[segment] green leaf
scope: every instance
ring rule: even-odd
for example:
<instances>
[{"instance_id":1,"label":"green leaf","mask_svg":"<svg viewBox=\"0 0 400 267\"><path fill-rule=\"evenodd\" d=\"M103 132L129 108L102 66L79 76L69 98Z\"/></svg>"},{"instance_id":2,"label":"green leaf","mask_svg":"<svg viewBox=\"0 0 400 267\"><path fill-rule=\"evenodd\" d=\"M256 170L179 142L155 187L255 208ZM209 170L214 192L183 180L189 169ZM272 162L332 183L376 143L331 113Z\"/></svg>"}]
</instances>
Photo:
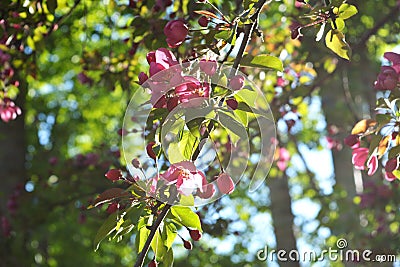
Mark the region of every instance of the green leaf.
<instances>
[{"instance_id":1,"label":"green leaf","mask_svg":"<svg viewBox=\"0 0 400 267\"><path fill-rule=\"evenodd\" d=\"M183 132L183 133L181 141L179 143L179 148L180 152L184 157L185 159L190 160L194 149L195 149L195 145L197 141L197 138L193 135L192 135L190 131L187 130Z\"/></svg>"},{"instance_id":2,"label":"green leaf","mask_svg":"<svg viewBox=\"0 0 400 267\"><path fill-rule=\"evenodd\" d=\"M214 35L216 36L213 36L218 39L222 39L226 41L230 38L232 34L232 30L223 30L218 33Z\"/></svg>"},{"instance_id":3,"label":"green leaf","mask_svg":"<svg viewBox=\"0 0 400 267\"><path fill-rule=\"evenodd\" d=\"M247 136L247 132L244 125L241 123L234 117L230 113L222 111L218 111L218 116L219 120L224 127L232 133L233 133L239 137L243 140L246 140Z\"/></svg>"},{"instance_id":4,"label":"green leaf","mask_svg":"<svg viewBox=\"0 0 400 267\"><path fill-rule=\"evenodd\" d=\"M164 223L163 237L164 241L164 245L169 249L171 248L174 241L177 235L177 230L176 226L172 223Z\"/></svg>"},{"instance_id":5,"label":"green leaf","mask_svg":"<svg viewBox=\"0 0 400 267\"><path fill-rule=\"evenodd\" d=\"M189 130L184 130L186 131L183 131L179 142L174 142L169 144L168 149L168 157L171 164L175 163L180 162L184 160L190 160L193 152L196 147L197 143L197 139L194 135L193 136Z\"/></svg>"},{"instance_id":6,"label":"green leaf","mask_svg":"<svg viewBox=\"0 0 400 267\"><path fill-rule=\"evenodd\" d=\"M137 252L139 253L142 251L148 237L150 233L150 230L145 226L147 226L146 219L145 217L141 217L139 221L138 222L138 227L137 225L138 230L138 234L136 236L136 240Z\"/></svg>"},{"instance_id":7,"label":"green leaf","mask_svg":"<svg viewBox=\"0 0 400 267\"><path fill-rule=\"evenodd\" d=\"M165 267L173 267L174 258L173 255L173 251L171 247L164 256L163 265Z\"/></svg>"},{"instance_id":8,"label":"green leaf","mask_svg":"<svg viewBox=\"0 0 400 267\"><path fill-rule=\"evenodd\" d=\"M342 4L339 8L338 13L339 18L343 19L344 20L349 18L358 13L358 11L356 7L352 5L348 4L344 3L346 4Z\"/></svg>"},{"instance_id":9,"label":"green leaf","mask_svg":"<svg viewBox=\"0 0 400 267\"><path fill-rule=\"evenodd\" d=\"M248 54L242 58L242 59L240 63L242 66L252 67L263 68L268 68L280 71L283 71L283 65L282 61L278 58L277 57L265 54L261 54L256 56L252 56Z\"/></svg>"},{"instance_id":10,"label":"green leaf","mask_svg":"<svg viewBox=\"0 0 400 267\"><path fill-rule=\"evenodd\" d=\"M199 217L199 216L188 207L176 206L175 206L171 208L171 214L178 223L189 228L193 228L202 231L201 224Z\"/></svg>"},{"instance_id":11,"label":"green leaf","mask_svg":"<svg viewBox=\"0 0 400 267\"><path fill-rule=\"evenodd\" d=\"M185 206L194 206L194 199L193 195L184 196L186 195L181 195L180 201L180 205Z\"/></svg>"},{"instance_id":12,"label":"green leaf","mask_svg":"<svg viewBox=\"0 0 400 267\"><path fill-rule=\"evenodd\" d=\"M156 257L156 260L162 262L165 254L167 253L167 250L165 246L164 247L164 242L160 233L160 230L157 230L155 234L151 243L151 247Z\"/></svg>"},{"instance_id":13,"label":"green leaf","mask_svg":"<svg viewBox=\"0 0 400 267\"><path fill-rule=\"evenodd\" d=\"M341 31L344 29L345 25L345 24L344 20L340 18L336 18L335 20L335 24L332 19L331 26L332 28ZM335 27L336 24L336 29Z\"/></svg>"},{"instance_id":14,"label":"green leaf","mask_svg":"<svg viewBox=\"0 0 400 267\"><path fill-rule=\"evenodd\" d=\"M351 55L351 49L350 47L345 40L343 33L337 30L330 30L327 34L325 39L326 43L326 46L339 56L345 59L349 60Z\"/></svg>"},{"instance_id":15,"label":"green leaf","mask_svg":"<svg viewBox=\"0 0 400 267\"><path fill-rule=\"evenodd\" d=\"M396 146L395 146L389 150L388 158L390 159L395 157L400 154L400 145Z\"/></svg>"},{"instance_id":16,"label":"green leaf","mask_svg":"<svg viewBox=\"0 0 400 267\"><path fill-rule=\"evenodd\" d=\"M94 242L94 250L97 251L102 240L109 235L116 229L118 216L117 211L109 216L99 229L95 237Z\"/></svg>"}]
</instances>

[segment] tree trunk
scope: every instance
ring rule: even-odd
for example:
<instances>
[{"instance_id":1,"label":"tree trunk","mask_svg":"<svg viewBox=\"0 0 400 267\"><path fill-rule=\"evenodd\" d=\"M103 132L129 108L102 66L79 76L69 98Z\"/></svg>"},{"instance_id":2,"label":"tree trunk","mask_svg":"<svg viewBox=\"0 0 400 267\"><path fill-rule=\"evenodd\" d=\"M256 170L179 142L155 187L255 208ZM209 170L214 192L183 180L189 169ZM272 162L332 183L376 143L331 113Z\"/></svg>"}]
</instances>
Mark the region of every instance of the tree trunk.
<instances>
[{"instance_id":1,"label":"tree trunk","mask_svg":"<svg viewBox=\"0 0 400 267\"><path fill-rule=\"evenodd\" d=\"M21 184L26 180L25 157L26 150L25 129L25 109L24 111L27 83L20 78L20 92L16 104L18 106L22 109L22 113L16 120L5 123L0 120L0 146L1 150L0 159L0 179L1 183L0 192L0 214L5 214L7 211L7 204L8 198L17 184Z\"/></svg>"},{"instance_id":2,"label":"tree trunk","mask_svg":"<svg viewBox=\"0 0 400 267\"><path fill-rule=\"evenodd\" d=\"M288 253L292 250L297 250L296 239L294 235L293 229L294 217L291 208L291 197L289 193L288 177L284 174L283 177L280 177L268 179L269 188L270 188L271 209L271 213L273 221L274 231L276 239L277 245L277 252L281 249L286 251ZM300 267L299 262L290 261L287 254L285 256L289 260L285 262L281 261L279 262L280 266L291 267Z\"/></svg>"}]
</instances>

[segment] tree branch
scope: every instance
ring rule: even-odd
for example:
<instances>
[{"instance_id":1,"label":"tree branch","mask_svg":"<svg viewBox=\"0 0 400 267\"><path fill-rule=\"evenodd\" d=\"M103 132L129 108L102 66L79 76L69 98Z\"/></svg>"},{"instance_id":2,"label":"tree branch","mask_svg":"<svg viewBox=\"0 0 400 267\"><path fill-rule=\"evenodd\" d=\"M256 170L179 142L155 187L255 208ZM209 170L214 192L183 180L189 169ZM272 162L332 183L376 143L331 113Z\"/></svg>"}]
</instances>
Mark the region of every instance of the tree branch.
<instances>
[{"instance_id":1,"label":"tree branch","mask_svg":"<svg viewBox=\"0 0 400 267\"><path fill-rule=\"evenodd\" d=\"M168 204L165 204L165 205L161 211L161 212L157 217L156 221L152 224L151 228L150 233L142 250L138 256L138 257L134 266L135 267L142 267L143 265L145 256L146 256L153 238L161 223L164 219L168 213L172 205Z\"/></svg>"},{"instance_id":2,"label":"tree branch","mask_svg":"<svg viewBox=\"0 0 400 267\"><path fill-rule=\"evenodd\" d=\"M240 61L242 60L245 50L251 39L251 35L258 25L258 18L261 11L267 0L261 0L256 3L255 3L253 8L257 9L256 10L255 13L249 18L254 22L250 24L246 24L244 28L244 36L238 51L238 53L233 64L230 74L230 77L235 76L240 65Z\"/></svg>"}]
</instances>

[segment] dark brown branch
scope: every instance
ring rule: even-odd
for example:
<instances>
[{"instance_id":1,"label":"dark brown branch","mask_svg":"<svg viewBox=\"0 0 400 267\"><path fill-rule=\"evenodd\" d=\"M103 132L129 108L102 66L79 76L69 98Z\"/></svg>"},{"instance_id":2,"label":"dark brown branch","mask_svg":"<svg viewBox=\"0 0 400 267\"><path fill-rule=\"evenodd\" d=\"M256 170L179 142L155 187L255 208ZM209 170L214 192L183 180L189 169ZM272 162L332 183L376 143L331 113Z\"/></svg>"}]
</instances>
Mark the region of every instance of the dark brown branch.
<instances>
[{"instance_id":1,"label":"dark brown branch","mask_svg":"<svg viewBox=\"0 0 400 267\"><path fill-rule=\"evenodd\" d=\"M249 18L254 22L250 24L246 24L244 28L244 36L238 51L238 53L233 64L230 74L230 76L234 76L237 72L237 68L238 69L240 65L240 61L242 60L245 50L247 47L251 39L251 35L256 28L257 28L258 24L259 15L263 7L267 1L268 0L261 0L254 4L254 8L256 9L255 13Z\"/></svg>"},{"instance_id":2,"label":"dark brown branch","mask_svg":"<svg viewBox=\"0 0 400 267\"><path fill-rule=\"evenodd\" d=\"M134 266L135 267L139 267L143 266L144 261L145 257L146 256L149 249L151 243L161 223L164 219L172 206L168 204L165 204L165 205L161 211L161 212L157 217L156 221L152 224L151 228L150 233L142 250L138 256L138 257Z\"/></svg>"}]
</instances>

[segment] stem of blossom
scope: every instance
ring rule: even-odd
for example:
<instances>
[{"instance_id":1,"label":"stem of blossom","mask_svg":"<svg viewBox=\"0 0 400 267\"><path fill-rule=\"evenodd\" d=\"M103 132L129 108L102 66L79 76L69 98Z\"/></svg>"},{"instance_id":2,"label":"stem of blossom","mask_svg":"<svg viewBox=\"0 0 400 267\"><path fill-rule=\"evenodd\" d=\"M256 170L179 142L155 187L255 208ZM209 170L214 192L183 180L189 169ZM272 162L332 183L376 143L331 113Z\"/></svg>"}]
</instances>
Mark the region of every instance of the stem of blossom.
<instances>
[{"instance_id":1,"label":"stem of blossom","mask_svg":"<svg viewBox=\"0 0 400 267\"><path fill-rule=\"evenodd\" d=\"M146 256L153 238L161 223L164 219L168 213L172 205L166 204L165 205L162 209L160 214L157 217L156 221L152 224L151 228L150 233L142 250L138 256L138 257L134 266L135 267L142 267L143 265L145 256Z\"/></svg>"},{"instance_id":2,"label":"stem of blossom","mask_svg":"<svg viewBox=\"0 0 400 267\"><path fill-rule=\"evenodd\" d=\"M237 71L240 65L240 61L242 60L245 50L247 46L250 41L252 32L257 28L258 24L259 15L263 7L267 1L268 0L261 0L256 3L255 3L253 8L257 9L256 10L255 13L249 18L254 22L250 24L246 24L244 28L244 36L235 60L234 62L229 76L232 77L237 74ZM270 3L271 0L269 0Z\"/></svg>"}]
</instances>

